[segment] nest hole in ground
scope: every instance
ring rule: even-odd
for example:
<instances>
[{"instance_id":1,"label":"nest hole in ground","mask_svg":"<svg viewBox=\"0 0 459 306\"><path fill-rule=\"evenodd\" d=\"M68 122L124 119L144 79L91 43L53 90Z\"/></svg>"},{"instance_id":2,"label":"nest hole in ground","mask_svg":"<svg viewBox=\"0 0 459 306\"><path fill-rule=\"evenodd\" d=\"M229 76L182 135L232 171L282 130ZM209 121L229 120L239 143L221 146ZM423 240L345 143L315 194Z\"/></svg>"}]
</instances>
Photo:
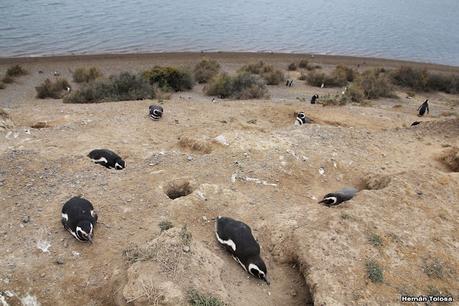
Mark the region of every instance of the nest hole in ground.
<instances>
[{"instance_id":1,"label":"nest hole in ground","mask_svg":"<svg viewBox=\"0 0 459 306\"><path fill-rule=\"evenodd\" d=\"M362 190L380 190L385 188L390 184L391 180L390 176L386 175L378 174L368 174L361 179L357 185L357 189Z\"/></svg>"},{"instance_id":2,"label":"nest hole in ground","mask_svg":"<svg viewBox=\"0 0 459 306\"><path fill-rule=\"evenodd\" d=\"M178 180L176 181L170 182L166 188L165 192L168 197L173 200L191 194L194 190L194 189L190 181L186 180Z\"/></svg>"},{"instance_id":3,"label":"nest hole in ground","mask_svg":"<svg viewBox=\"0 0 459 306\"><path fill-rule=\"evenodd\" d=\"M313 306L314 304L313 296L309 287L305 280L305 274L304 276L305 271L304 266L296 259L289 262L288 264L291 275L292 274L290 278L293 283L292 290L290 294L297 296L301 301L302 305Z\"/></svg>"}]
</instances>

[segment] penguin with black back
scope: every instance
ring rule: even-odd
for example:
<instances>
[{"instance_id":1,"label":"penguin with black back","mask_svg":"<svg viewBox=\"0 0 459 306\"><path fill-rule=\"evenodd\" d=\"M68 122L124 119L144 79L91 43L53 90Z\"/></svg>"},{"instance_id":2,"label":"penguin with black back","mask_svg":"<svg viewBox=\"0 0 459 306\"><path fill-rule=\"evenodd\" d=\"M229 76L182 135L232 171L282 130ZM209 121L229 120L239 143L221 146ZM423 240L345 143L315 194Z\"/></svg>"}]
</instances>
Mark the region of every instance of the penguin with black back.
<instances>
[{"instance_id":1,"label":"penguin with black back","mask_svg":"<svg viewBox=\"0 0 459 306\"><path fill-rule=\"evenodd\" d=\"M304 113L305 112L299 112L296 118L295 125L302 125L307 123L311 123L313 120L307 117Z\"/></svg>"},{"instance_id":2,"label":"penguin with black back","mask_svg":"<svg viewBox=\"0 0 459 306\"><path fill-rule=\"evenodd\" d=\"M104 166L109 169L113 168L117 170L121 170L125 168L126 166L126 162L118 155L112 151L107 149L96 149L91 151L88 155L88 157L92 159L96 164L99 164Z\"/></svg>"},{"instance_id":3,"label":"penguin with black back","mask_svg":"<svg viewBox=\"0 0 459 306\"><path fill-rule=\"evenodd\" d=\"M98 219L98 217L94 209L92 204L87 200L81 197L73 197L64 204L62 210L61 217L61 221L65 229L69 231L77 240L84 242L88 242L92 243L95 225Z\"/></svg>"},{"instance_id":4,"label":"penguin with black back","mask_svg":"<svg viewBox=\"0 0 459 306\"><path fill-rule=\"evenodd\" d=\"M264 281L269 285L270 283L267 274L267 269L263 260L260 256L260 246L253 236L251 229L248 225L240 221L227 217L218 216L216 222L216 237L219 243L226 248L227 251L232 254L233 258L237 262L250 274Z\"/></svg>"},{"instance_id":5,"label":"penguin with black back","mask_svg":"<svg viewBox=\"0 0 459 306\"><path fill-rule=\"evenodd\" d=\"M418 121L416 121L412 123L411 126L415 126L420 124L422 122Z\"/></svg>"},{"instance_id":6,"label":"penguin with black back","mask_svg":"<svg viewBox=\"0 0 459 306\"><path fill-rule=\"evenodd\" d=\"M429 108L428 101L430 100L426 99L425 102L422 103L417 110L418 110L418 116L421 117L425 115L423 114L429 113Z\"/></svg>"},{"instance_id":7,"label":"penguin with black back","mask_svg":"<svg viewBox=\"0 0 459 306\"><path fill-rule=\"evenodd\" d=\"M318 203L322 203L326 206L331 207L331 206L335 206L341 203L349 200L353 198L358 191L356 188L350 187L345 187L340 190L333 193L329 193L324 196L324 198Z\"/></svg>"},{"instance_id":8,"label":"penguin with black back","mask_svg":"<svg viewBox=\"0 0 459 306\"><path fill-rule=\"evenodd\" d=\"M319 97L320 96L316 94L312 96L310 102L312 104L316 104L317 101Z\"/></svg>"},{"instance_id":9,"label":"penguin with black back","mask_svg":"<svg viewBox=\"0 0 459 306\"><path fill-rule=\"evenodd\" d=\"M152 120L158 120L162 117L163 113L163 109L161 106L157 105L150 105L149 108L149 115Z\"/></svg>"}]
</instances>

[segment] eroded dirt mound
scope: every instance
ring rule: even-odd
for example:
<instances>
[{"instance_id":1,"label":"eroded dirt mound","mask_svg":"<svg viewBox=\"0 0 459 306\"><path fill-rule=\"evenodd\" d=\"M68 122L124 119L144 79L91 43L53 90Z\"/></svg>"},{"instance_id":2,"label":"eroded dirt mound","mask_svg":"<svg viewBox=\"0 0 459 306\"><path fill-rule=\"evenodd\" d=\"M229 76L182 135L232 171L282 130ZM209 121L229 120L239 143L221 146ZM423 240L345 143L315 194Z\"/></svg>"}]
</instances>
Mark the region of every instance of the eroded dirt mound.
<instances>
[{"instance_id":1,"label":"eroded dirt mound","mask_svg":"<svg viewBox=\"0 0 459 306\"><path fill-rule=\"evenodd\" d=\"M457 147L453 147L446 150L440 155L439 160L453 172L459 172L459 148Z\"/></svg>"}]
</instances>

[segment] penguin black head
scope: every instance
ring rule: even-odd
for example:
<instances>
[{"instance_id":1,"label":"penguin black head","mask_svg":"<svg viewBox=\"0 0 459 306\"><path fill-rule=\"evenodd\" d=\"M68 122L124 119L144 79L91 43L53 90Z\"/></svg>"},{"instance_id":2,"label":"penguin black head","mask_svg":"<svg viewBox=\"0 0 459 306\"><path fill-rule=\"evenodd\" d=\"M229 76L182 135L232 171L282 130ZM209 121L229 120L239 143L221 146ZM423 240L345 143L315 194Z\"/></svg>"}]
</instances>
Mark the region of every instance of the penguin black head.
<instances>
[{"instance_id":1,"label":"penguin black head","mask_svg":"<svg viewBox=\"0 0 459 306\"><path fill-rule=\"evenodd\" d=\"M92 243L93 235L93 224L88 220L83 220L78 223L76 228L75 233L78 239L82 241L87 241L91 243Z\"/></svg>"},{"instance_id":2,"label":"penguin black head","mask_svg":"<svg viewBox=\"0 0 459 306\"><path fill-rule=\"evenodd\" d=\"M116 159L115 164L115 169L117 170L121 170L125 168L126 166L126 162L124 160L120 159Z\"/></svg>"},{"instance_id":3,"label":"penguin black head","mask_svg":"<svg viewBox=\"0 0 459 306\"><path fill-rule=\"evenodd\" d=\"M335 193L328 193L330 194L326 194L323 199L319 202L317 203L322 203L326 205L327 206L331 206L336 205L342 202L341 196L339 194Z\"/></svg>"},{"instance_id":4,"label":"penguin black head","mask_svg":"<svg viewBox=\"0 0 459 306\"><path fill-rule=\"evenodd\" d=\"M163 109L161 106L155 105L150 105L149 108L149 115L152 120L158 120L162 117L163 113Z\"/></svg>"},{"instance_id":5,"label":"penguin black head","mask_svg":"<svg viewBox=\"0 0 459 306\"><path fill-rule=\"evenodd\" d=\"M257 257L253 260L249 260L248 263L247 271L254 276L264 281L265 281L269 286L270 282L267 276L267 270L266 266L264 262L260 257Z\"/></svg>"}]
</instances>

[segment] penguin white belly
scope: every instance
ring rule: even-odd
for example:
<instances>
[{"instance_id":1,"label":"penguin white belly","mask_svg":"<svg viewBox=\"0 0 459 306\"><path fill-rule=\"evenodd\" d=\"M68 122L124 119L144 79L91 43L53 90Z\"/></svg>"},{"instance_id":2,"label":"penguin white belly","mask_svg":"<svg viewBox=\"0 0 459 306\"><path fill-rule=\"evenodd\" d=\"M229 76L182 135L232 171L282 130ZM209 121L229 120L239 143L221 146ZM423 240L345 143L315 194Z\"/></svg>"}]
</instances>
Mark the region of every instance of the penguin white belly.
<instances>
[{"instance_id":1,"label":"penguin white belly","mask_svg":"<svg viewBox=\"0 0 459 306\"><path fill-rule=\"evenodd\" d=\"M227 245L233 249L233 251L236 251L236 246L234 242L230 239L226 240L221 239L216 231L216 237L219 242L220 243L224 245Z\"/></svg>"},{"instance_id":2,"label":"penguin white belly","mask_svg":"<svg viewBox=\"0 0 459 306\"><path fill-rule=\"evenodd\" d=\"M98 159L93 159L93 160L95 163L100 162L108 163L107 159L104 157L102 157Z\"/></svg>"},{"instance_id":3,"label":"penguin white belly","mask_svg":"<svg viewBox=\"0 0 459 306\"><path fill-rule=\"evenodd\" d=\"M62 213L61 215L63 220L64 219L66 221L68 221L68 214Z\"/></svg>"}]
</instances>

